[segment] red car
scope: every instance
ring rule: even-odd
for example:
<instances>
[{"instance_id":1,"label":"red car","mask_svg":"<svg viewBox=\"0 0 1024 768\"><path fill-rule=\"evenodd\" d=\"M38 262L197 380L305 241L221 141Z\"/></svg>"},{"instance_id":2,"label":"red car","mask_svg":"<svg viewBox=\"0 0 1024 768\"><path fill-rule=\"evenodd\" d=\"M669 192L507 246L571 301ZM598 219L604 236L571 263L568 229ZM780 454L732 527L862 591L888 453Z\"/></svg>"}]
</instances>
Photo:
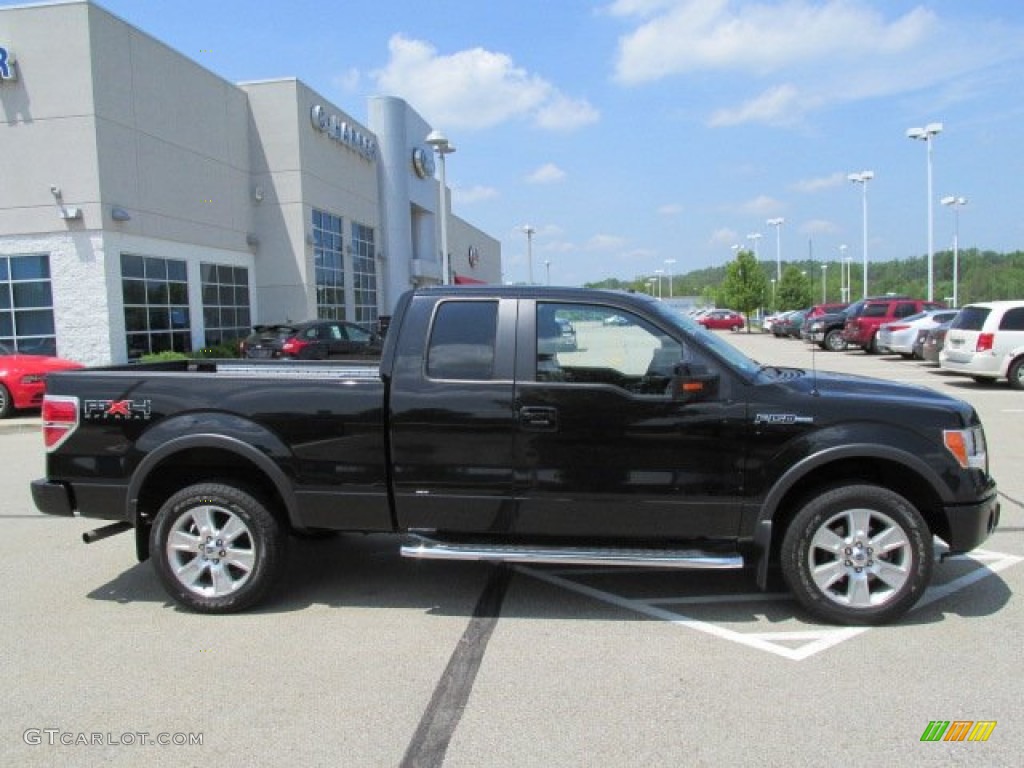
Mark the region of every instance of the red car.
<instances>
[{"instance_id":1,"label":"red car","mask_svg":"<svg viewBox=\"0 0 1024 768\"><path fill-rule=\"evenodd\" d=\"M0 418L10 417L16 409L40 408L45 390L45 377L48 372L85 367L76 362L58 357L13 353L6 345L0 344Z\"/></svg>"},{"instance_id":2,"label":"red car","mask_svg":"<svg viewBox=\"0 0 1024 768\"><path fill-rule=\"evenodd\" d=\"M711 329L726 329L737 331L743 328L745 324L743 316L733 310L723 309L716 309L708 312L698 318L698 322L706 328Z\"/></svg>"}]
</instances>

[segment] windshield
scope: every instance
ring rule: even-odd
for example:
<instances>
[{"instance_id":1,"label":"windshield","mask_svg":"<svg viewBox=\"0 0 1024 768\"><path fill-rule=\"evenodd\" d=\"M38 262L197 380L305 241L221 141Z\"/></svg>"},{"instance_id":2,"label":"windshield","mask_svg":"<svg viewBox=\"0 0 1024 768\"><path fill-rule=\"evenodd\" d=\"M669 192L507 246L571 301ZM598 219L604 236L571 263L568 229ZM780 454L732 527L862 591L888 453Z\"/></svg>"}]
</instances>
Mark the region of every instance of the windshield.
<instances>
[{"instance_id":1,"label":"windshield","mask_svg":"<svg viewBox=\"0 0 1024 768\"><path fill-rule=\"evenodd\" d=\"M670 306L660 302L652 302L651 309L676 327L684 331L687 335L695 338L713 353L742 372L751 375L756 375L761 367L759 363L751 359L735 347L730 344L721 336L705 328L686 314Z\"/></svg>"}]
</instances>

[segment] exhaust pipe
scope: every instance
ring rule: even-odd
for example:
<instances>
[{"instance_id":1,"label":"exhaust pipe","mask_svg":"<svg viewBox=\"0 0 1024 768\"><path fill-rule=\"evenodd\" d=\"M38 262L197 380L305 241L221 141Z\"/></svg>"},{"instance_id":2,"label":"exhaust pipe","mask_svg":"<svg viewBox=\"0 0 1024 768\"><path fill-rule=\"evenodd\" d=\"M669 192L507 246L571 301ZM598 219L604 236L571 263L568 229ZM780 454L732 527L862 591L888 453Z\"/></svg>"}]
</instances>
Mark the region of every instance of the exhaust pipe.
<instances>
[{"instance_id":1,"label":"exhaust pipe","mask_svg":"<svg viewBox=\"0 0 1024 768\"><path fill-rule=\"evenodd\" d=\"M96 542L129 530L133 528L131 524L122 520L100 528L85 532L82 536L84 543L88 544Z\"/></svg>"}]
</instances>

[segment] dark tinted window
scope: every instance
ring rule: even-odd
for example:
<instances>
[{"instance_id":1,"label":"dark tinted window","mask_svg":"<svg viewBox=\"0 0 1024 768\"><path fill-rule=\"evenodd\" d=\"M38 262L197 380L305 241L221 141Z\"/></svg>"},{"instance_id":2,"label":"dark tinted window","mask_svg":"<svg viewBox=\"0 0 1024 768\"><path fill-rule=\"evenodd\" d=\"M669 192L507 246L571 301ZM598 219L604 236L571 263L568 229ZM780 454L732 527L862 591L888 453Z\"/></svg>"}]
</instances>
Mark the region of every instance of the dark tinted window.
<instances>
[{"instance_id":1,"label":"dark tinted window","mask_svg":"<svg viewBox=\"0 0 1024 768\"><path fill-rule=\"evenodd\" d=\"M867 304L864 308L860 316L863 317L885 317L888 311L888 304Z\"/></svg>"},{"instance_id":2,"label":"dark tinted window","mask_svg":"<svg viewBox=\"0 0 1024 768\"><path fill-rule=\"evenodd\" d=\"M440 379L485 380L492 378L494 366L498 303L493 301L449 301L441 304L437 309L431 334L427 358L427 376Z\"/></svg>"},{"instance_id":3,"label":"dark tinted window","mask_svg":"<svg viewBox=\"0 0 1024 768\"><path fill-rule=\"evenodd\" d=\"M916 313L916 305L913 303L901 303L896 306L893 316L897 318L903 318L908 317Z\"/></svg>"},{"instance_id":4,"label":"dark tinted window","mask_svg":"<svg viewBox=\"0 0 1024 768\"><path fill-rule=\"evenodd\" d=\"M951 328L974 331L979 331L983 328L985 321L991 311L988 307L972 306L965 306L960 311L951 323Z\"/></svg>"},{"instance_id":5,"label":"dark tinted window","mask_svg":"<svg viewBox=\"0 0 1024 768\"><path fill-rule=\"evenodd\" d=\"M1010 308L1006 311L1000 323L999 330L1024 331L1024 307Z\"/></svg>"}]
</instances>

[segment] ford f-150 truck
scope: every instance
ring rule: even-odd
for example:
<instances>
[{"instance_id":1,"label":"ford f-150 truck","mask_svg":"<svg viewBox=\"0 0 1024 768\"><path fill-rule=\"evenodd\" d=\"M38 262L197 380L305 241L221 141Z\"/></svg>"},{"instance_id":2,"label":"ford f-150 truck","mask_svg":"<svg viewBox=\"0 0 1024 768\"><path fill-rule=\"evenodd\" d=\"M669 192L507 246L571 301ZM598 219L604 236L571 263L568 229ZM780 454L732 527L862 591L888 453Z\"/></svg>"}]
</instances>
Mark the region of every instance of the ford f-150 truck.
<instances>
[{"instance_id":1,"label":"ford f-150 truck","mask_svg":"<svg viewBox=\"0 0 1024 768\"><path fill-rule=\"evenodd\" d=\"M894 619L915 604L930 580L936 551L963 552L978 546L995 528L1000 513L982 426L971 405L929 389L864 378L760 364L662 302L640 295L579 289L473 286L407 292L397 303L380 360L366 363L200 360L96 368L51 374L43 410L47 476L32 483L35 504L45 513L116 521L85 535L89 541L134 528L138 559L151 558L168 593L184 607L211 613L239 610L258 602L279 577L288 536L336 531L400 533L402 554L410 557L687 568L750 568L762 588L778 570L801 603L818 618L840 623L873 624ZM561 343L566 320L577 332L574 350Z\"/></svg>"}]
</instances>

